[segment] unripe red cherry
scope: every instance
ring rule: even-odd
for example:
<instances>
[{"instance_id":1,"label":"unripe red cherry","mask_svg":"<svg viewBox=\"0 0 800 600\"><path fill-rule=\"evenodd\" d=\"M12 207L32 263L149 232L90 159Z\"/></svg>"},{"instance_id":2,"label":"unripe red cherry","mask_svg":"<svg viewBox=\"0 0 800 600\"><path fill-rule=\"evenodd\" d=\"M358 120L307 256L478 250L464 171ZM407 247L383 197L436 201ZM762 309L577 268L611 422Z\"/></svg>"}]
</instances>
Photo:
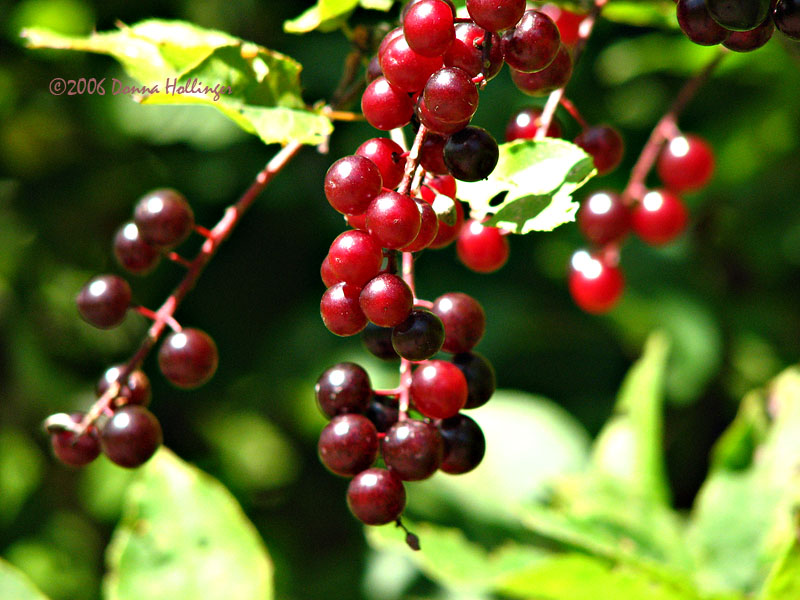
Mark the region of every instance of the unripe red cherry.
<instances>
[{"instance_id":1,"label":"unripe red cherry","mask_svg":"<svg viewBox=\"0 0 800 600\"><path fill-rule=\"evenodd\" d=\"M381 173L383 187L390 189L395 189L401 181L404 174L406 161L403 149L391 139L378 137L367 140L357 149L355 154L370 159L377 167Z\"/></svg>"},{"instance_id":2,"label":"unripe red cherry","mask_svg":"<svg viewBox=\"0 0 800 600\"><path fill-rule=\"evenodd\" d=\"M445 328L445 340L441 350L454 354L468 352L478 343L484 334L486 317L483 309L479 302L470 296L463 293L454 292L445 294L437 298L433 303L432 312L442 320Z\"/></svg>"},{"instance_id":3,"label":"unripe red cherry","mask_svg":"<svg viewBox=\"0 0 800 600\"><path fill-rule=\"evenodd\" d=\"M404 321L410 314L413 304L413 295L408 285L399 276L388 273L381 273L367 283L362 290L359 297L359 304L365 316L373 323L382 327L393 327Z\"/></svg>"},{"instance_id":4,"label":"unripe red cherry","mask_svg":"<svg viewBox=\"0 0 800 600\"><path fill-rule=\"evenodd\" d=\"M520 72L529 73L540 71L549 65L555 57L561 44L559 31L552 19L542 12L535 10L527 10L515 28L507 30L503 35L502 40L503 55L506 63L512 68Z\"/></svg>"},{"instance_id":5,"label":"unripe red cherry","mask_svg":"<svg viewBox=\"0 0 800 600\"><path fill-rule=\"evenodd\" d=\"M615 266L610 264L600 256L590 254L583 249L574 254L570 262L569 289L575 303L586 312L597 314L605 313L612 309L621 296L624 286L624 279L621 271Z\"/></svg>"},{"instance_id":6,"label":"unripe red cherry","mask_svg":"<svg viewBox=\"0 0 800 600\"><path fill-rule=\"evenodd\" d=\"M388 43L380 57L380 65L386 80L398 89L407 92L416 92L422 90L429 77L442 66L443 62L441 56L429 57L414 52L409 46L404 36L399 36Z\"/></svg>"},{"instance_id":7,"label":"unripe red cherry","mask_svg":"<svg viewBox=\"0 0 800 600\"><path fill-rule=\"evenodd\" d=\"M583 201L577 215L577 221L579 228L587 240L598 246L602 246L620 239L626 235L630 229L630 210L623 203L619 195L613 192L597 191Z\"/></svg>"},{"instance_id":8,"label":"unripe red cherry","mask_svg":"<svg viewBox=\"0 0 800 600\"><path fill-rule=\"evenodd\" d=\"M510 251L508 240L501 230L495 227L485 226L474 220L468 220L461 231L456 246L458 257L465 266L479 273L490 273L499 269L507 262Z\"/></svg>"},{"instance_id":9,"label":"unripe red cherry","mask_svg":"<svg viewBox=\"0 0 800 600\"><path fill-rule=\"evenodd\" d=\"M399 249L413 242L419 232L421 225L421 215L414 200L409 196L390 190L385 190L370 203L366 213L366 222L369 232L382 247L392 249Z\"/></svg>"},{"instance_id":10,"label":"unripe red cherry","mask_svg":"<svg viewBox=\"0 0 800 600\"><path fill-rule=\"evenodd\" d=\"M493 0L467 0L466 5L469 15L477 25L489 31L494 32L501 31L513 26L518 22L525 12L526 4L525 0L505 0L501 1Z\"/></svg>"},{"instance_id":11,"label":"unripe red cherry","mask_svg":"<svg viewBox=\"0 0 800 600\"><path fill-rule=\"evenodd\" d=\"M506 142L510 142L517 139L534 139L535 136L541 124L542 109L537 107L525 107L516 112L511 118L506 128L505 135ZM546 137L560 138L562 134L561 126L555 116L549 126L546 133Z\"/></svg>"},{"instance_id":12,"label":"unripe red cherry","mask_svg":"<svg viewBox=\"0 0 800 600\"><path fill-rule=\"evenodd\" d=\"M420 0L409 7L403 18L403 28L404 36L409 46L414 52L427 57L439 57L450 47L454 39L454 15L450 6L442 0Z\"/></svg>"},{"instance_id":13,"label":"unripe red cherry","mask_svg":"<svg viewBox=\"0 0 800 600\"><path fill-rule=\"evenodd\" d=\"M416 252L424 249L430 246L438 234L439 224L439 220L431 205L424 201L414 198L415 202L420 213L421 222L419 232L413 241L399 250L404 252Z\"/></svg>"},{"instance_id":14,"label":"unripe red cherry","mask_svg":"<svg viewBox=\"0 0 800 600\"><path fill-rule=\"evenodd\" d=\"M453 43L444 55L444 66L461 68L472 77L482 74L487 82L498 74L504 63L500 37L495 33L490 33L491 45L489 51L489 66L484 65L483 59L484 37L488 32L474 23L462 22L455 25L455 39Z\"/></svg>"},{"instance_id":15,"label":"unripe red cherry","mask_svg":"<svg viewBox=\"0 0 800 600\"><path fill-rule=\"evenodd\" d=\"M216 345L212 338L205 332L194 328L185 328L181 331L170 333L159 348L158 359L160 370L170 383L180 388L189 389L199 387L211 379L217 369L218 363L218 353Z\"/></svg>"},{"instance_id":16,"label":"unripe red cherry","mask_svg":"<svg viewBox=\"0 0 800 600\"><path fill-rule=\"evenodd\" d=\"M586 15L575 13L553 4L546 4L538 9L550 17L555 23L559 31L562 43L569 47L574 46L580 37L579 32L580 25Z\"/></svg>"},{"instance_id":17,"label":"unripe red cherry","mask_svg":"<svg viewBox=\"0 0 800 600\"><path fill-rule=\"evenodd\" d=\"M327 329L338 336L347 336L354 335L363 330L367 323L367 319L359 305L359 297L362 289L354 285L341 282L327 289L323 295L320 304L320 314Z\"/></svg>"},{"instance_id":18,"label":"unripe red cherry","mask_svg":"<svg viewBox=\"0 0 800 600\"><path fill-rule=\"evenodd\" d=\"M562 43L552 62L542 70L532 73L523 73L511 68L512 80L519 90L530 96L544 96L566 85L571 77L573 66L571 55Z\"/></svg>"},{"instance_id":19,"label":"unripe red cherry","mask_svg":"<svg viewBox=\"0 0 800 600\"><path fill-rule=\"evenodd\" d=\"M362 96L361 105L363 115L369 124L378 129L386 131L404 126L409 123L413 115L413 104L411 98L402 90L390 84L386 77L379 77L368 85Z\"/></svg>"},{"instance_id":20,"label":"unripe red cherry","mask_svg":"<svg viewBox=\"0 0 800 600\"><path fill-rule=\"evenodd\" d=\"M351 477L369 468L374 462L378 454L379 444L376 429L372 422L362 415L354 414L344 414L335 417L327 424L320 434L318 445L318 454L321 461L332 473L347 477Z\"/></svg>"},{"instance_id":21,"label":"unripe red cherry","mask_svg":"<svg viewBox=\"0 0 800 600\"><path fill-rule=\"evenodd\" d=\"M674 240L684 231L688 223L688 213L683 202L680 197L666 190L655 190L647 193L637 205L633 207L631 214L631 224L634 231L641 239L651 245L664 245Z\"/></svg>"},{"instance_id":22,"label":"unripe red cherry","mask_svg":"<svg viewBox=\"0 0 800 600\"><path fill-rule=\"evenodd\" d=\"M597 125L599 126L588 127L575 138L574 143L582 148L593 157L595 167L599 175L604 175L614 170L621 162L624 152L624 141L616 129L607 125Z\"/></svg>"},{"instance_id":23,"label":"unripe red cherry","mask_svg":"<svg viewBox=\"0 0 800 600\"><path fill-rule=\"evenodd\" d=\"M364 213L372 200L380 193L383 186L382 178L379 168L368 158L357 155L350 155L342 158L333 163L326 173L324 184L324 190L326 198L334 209L341 213L351 215L358 215Z\"/></svg>"},{"instance_id":24,"label":"unripe red cherry","mask_svg":"<svg viewBox=\"0 0 800 600\"><path fill-rule=\"evenodd\" d=\"M418 367L414 372L410 389L410 397L417 410L425 416L437 419L444 419L454 416L465 406L468 396L468 387L464 374L457 366L449 362L441 360L429 360Z\"/></svg>"},{"instance_id":25,"label":"unripe red cherry","mask_svg":"<svg viewBox=\"0 0 800 600\"><path fill-rule=\"evenodd\" d=\"M136 369L130 373L124 382L120 381L120 386L116 398L118 404L132 404L146 406L150 403L151 397L151 385L148 377L142 370ZM117 365L107 369L96 385L95 392L97 397L102 396L113 382L118 381L122 365Z\"/></svg>"},{"instance_id":26,"label":"unripe red cherry","mask_svg":"<svg viewBox=\"0 0 800 600\"><path fill-rule=\"evenodd\" d=\"M406 500L406 494L402 481L394 474L387 470L378 468L370 468L356 475L350 483L347 492L347 504L354 516L364 523L370 525L381 525L395 521L401 514L405 506Z\"/></svg>"},{"instance_id":27,"label":"unripe red cherry","mask_svg":"<svg viewBox=\"0 0 800 600\"><path fill-rule=\"evenodd\" d=\"M383 259L381 244L372 236L366 232L358 230L350 230L342 233L332 243L328 254L330 265L333 272L342 281L360 287L375 276L378 272Z\"/></svg>"},{"instance_id":28,"label":"unripe red cherry","mask_svg":"<svg viewBox=\"0 0 800 600\"><path fill-rule=\"evenodd\" d=\"M713 174L715 163L713 151L709 144L699 136L691 135L683 135L672 138L663 148L657 162L657 171L660 178L669 189L675 192L694 191L701 189L707 185Z\"/></svg>"},{"instance_id":29,"label":"unripe red cherry","mask_svg":"<svg viewBox=\"0 0 800 600\"><path fill-rule=\"evenodd\" d=\"M139 230L135 223L131 221L122 225L116 232L113 242L113 250L115 257L120 265L129 272L138 275L143 275L152 271L159 263L161 256L158 250L143 239Z\"/></svg>"}]
</instances>

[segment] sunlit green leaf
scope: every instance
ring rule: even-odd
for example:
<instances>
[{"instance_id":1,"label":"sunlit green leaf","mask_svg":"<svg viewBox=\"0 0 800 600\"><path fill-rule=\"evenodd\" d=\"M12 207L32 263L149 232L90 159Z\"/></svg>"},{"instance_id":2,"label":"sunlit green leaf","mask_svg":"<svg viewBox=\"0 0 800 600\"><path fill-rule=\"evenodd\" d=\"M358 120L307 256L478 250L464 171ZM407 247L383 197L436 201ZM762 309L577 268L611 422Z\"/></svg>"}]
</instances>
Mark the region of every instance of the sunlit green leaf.
<instances>
[{"instance_id":1,"label":"sunlit green leaf","mask_svg":"<svg viewBox=\"0 0 800 600\"><path fill-rule=\"evenodd\" d=\"M12 600L47 600L45 596L28 580L26 576L6 562L0 559L0 598Z\"/></svg>"},{"instance_id":2,"label":"sunlit green leaf","mask_svg":"<svg viewBox=\"0 0 800 600\"><path fill-rule=\"evenodd\" d=\"M166 449L161 449L140 471L129 489L125 514L115 533L107 554L109 570L104 586L107 600L171 600L204 598L210 600L267 600L272 598L272 565L265 548L255 528L247 519L231 494L216 480L182 461Z\"/></svg>"},{"instance_id":3,"label":"sunlit green leaf","mask_svg":"<svg viewBox=\"0 0 800 600\"><path fill-rule=\"evenodd\" d=\"M487 179L475 182L459 182L459 199L469 202L471 210L478 219L491 215L488 224L506 229L514 233L524 234L533 231L549 231L565 223L574 221L578 204L572 200L571 194L580 187L595 173L592 160L581 148L563 140L548 138L541 140L520 140L500 145L500 156L497 166ZM495 206L491 204L495 196L506 193L502 201Z\"/></svg>"},{"instance_id":4,"label":"sunlit green leaf","mask_svg":"<svg viewBox=\"0 0 800 600\"><path fill-rule=\"evenodd\" d=\"M359 6L369 9L387 11L394 5L394 0L319 0L316 4L306 10L296 18L284 22L284 30L290 33L306 33L317 29L324 32L334 30L340 27L355 8Z\"/></svg>"},{"instance_id":5,"label":"sunlit green leaf","mask_svg":"<svg viewBox=\"0 0 800 600\"><path fill-rule=\"evenodd\" d=\"M776 561L758 600L794 600L800 597L800 541L793 539L787 546L780 558Z\"/></svg>"},{"instance_id":6,"label":"sunlit green leaf","mask_svg":"<svg viewBox=\"0 0 800 600\"><path fill-rule=\"evenodd\" d=\"M22 505L39 484L42 476L42 457L39 449L30 438L17 429L6 427L0 430L0 523L7 524L13 521L17 515Z\"/></svg>"}]
</instances>

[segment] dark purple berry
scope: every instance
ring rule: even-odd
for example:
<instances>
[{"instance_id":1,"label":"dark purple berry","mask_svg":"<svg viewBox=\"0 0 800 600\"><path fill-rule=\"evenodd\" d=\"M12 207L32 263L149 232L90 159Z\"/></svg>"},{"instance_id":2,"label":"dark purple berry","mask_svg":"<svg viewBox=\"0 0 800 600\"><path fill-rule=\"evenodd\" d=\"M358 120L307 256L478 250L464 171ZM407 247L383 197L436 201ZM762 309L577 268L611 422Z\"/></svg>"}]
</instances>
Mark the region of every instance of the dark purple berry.
<instances>
[{"instance_id":1,"label":"dark purple berry","mask_svg":"<svg viewBox=\"0 0 800 600\"><path fill-rule=\"evenodd\" d=\"M148 376L142 371L138 369L131 372L126 379L120 386L116 399L117 405L132 404L146 406L150 403L151 397L151 386ZM118 380L121 370L122 365L119 365L108 368L96 384L96 393L97 397L102 396L106 391L110 385Z\"/></svg>"},{"instance_id":2,"label":"dark purple berry","mask_svg":"<svg viewBox=\"0 0 800 600\"><path fill-rule=\"evenodd\" d=\"M318 444L318 452L320 460L329 470L338 475L349 477L353 476L370 467L374 462L377 456L379 444L376 428L371 421L362 415L354 414L343 414L333 418L321 432Z\"/></svg>"},{"instance_id":3,"label":"dark purple berry","mask_svg":"<svg viewBox=\"0 0 800 600\"><path fill-rule=\"evenodd\" d=\"M445 338L444 326L440 318L427 309L418 308L413 310L407 319L402 323L394 327L392 334L392 343L395 350L400 356L412 361L420 361L428 359L437 353L441 348Z\"/></svg>"},{"instance_id":4,"label":"dark purple berry","mask_svg":"<svg viewBox=\"0 0 800 600\"><path fill-rule=\"evenodd\" d=\"M441 463L444 448L441 436L435 425L418 420L411 419L397 423L390 428L383 439L381 447L383 459L388 469L393 472L401 479L407 481L414 481L426 479L435 473Z\"/></svg>"},{"instance_id":5,"label":"dark purple berry","mask_svg":"<svg viewBox=\"0 0 800 600\"><path fill-rule=\"evenodd\" d=\"M372 389L368 374L361 366L350 362L343 362L335 365L324 371L317 381L315 388L315 394L318 405L323 414L329 418L346 413L363 413L367 408L372 396Z\"/></svg>"},{"instance_id":6,"label":"dark purple berry","mask_svg":"<svg viewBox=\"0 0 800 600\"><path fill-rule=\"evenodd\" d=\"M206 333L198 329L186 328L181 331L170 333L161 345L158 355L158 361L161 372L176 387L187 389L199 387L208 381L215 374L218 364L218 353L216 345L212 338Z\"/></svg>"},{"instance_id":7,"label":"dark purple berry","mask_svg":"<svg viewBox=\"0 0 800 600\"><path fill-rule=\"evenodd\" d=\"M129 272L138 275L143 275L148 273L156 267L160 260L161 255L156 248L144 241L137 226L134 222L128 222L121 226L115 235L113 243L113 252L119 264Z\"/></svg>"},{"instance_id":8,"label":"dark purple berry","mask_svg":"<svg viewBox=\"0 0 800 600\"><path fill-rule=\"evenodd\" d=\"M432 312L442 320L445 330L445 340L442 347L443 351L451 353L461 353L470 351L481 339L485 330L485 314L480 304L472 297L463 293L454 292L442 295L433 302Z\"/></svg>"},{"instance_id":9,"label":"dark purple berry","mask_svg":"<svg viewBox=\"0 0 800 600\"><path fill-rule=\"evenodd\" d=\"M162 432L160 424L154 415L144 407L138 406L126 406L116 410L114 414L103 426L100 433L100 439L103 452L111 461L120 466L128 468L138 467L150 459L162 442Z\"/></svg>"},{"instance_id":10,"label":"dark purple berry","mask_svg":"<svg viewBox=\"0 0 800 600\"><path fill-rule=\"evenodd\" d=\"M380 525L389 523L399 518L405 506L406 494L402 481L395 475L388 470L377 468L371 468L356 475L350 483L347 492L347 503L353 515L367 525Z\"/></svg>"},{"instance_id":11,"label":"dark purple berry","mask_svg":"<svg viewBox=\"0 0 800 600\"><path fill-rule=\"evenodd\" d=\"M132 294L129 284L122 278L116 275L103 275L94 277L82 288L77 297L77 304L80 315L87 322L99 328L105 329L114 327L123 321L130 305Z\"/></svg>"},{"instance_id":12,"label":"dark purple berry","mask_svg":"<svg viewBox=\"0 0 800 600\"><path fill-rule=\"evenodd\" d=\"M496 375L491 363L478 353L464 353L453 356L452 361L461 371L466 379L468 390L468 397L463 409L473 409L486 404L493 394L496 388Z\"/></svg>"},{"instance_id":13,"label":"dark purple berry","mask_svg":"<svg viewBox=\"0 0 800 600\"><path fill-rule=\"evenodd\" d=\"M83 435L76 439L76 434L70 431L56 431L51 434L51 444L56 457L65 464L77 467L85 465L93 461L100 454L100 445L96 426L90 426ZM84 416L82 413L73 413L69 415L73 423L80 423Z\"/></svg>"},{"instance_id":14,"label":"dark purple berry","mask_svg":"<svg viewBox=\"0 0 800 600\"><path fill-rule=\"evenodd\" d=\"M439 429L444 441L445 453L440 469L448 474L461 474L473 470L481 461L485 453L485 439L483 433L477 423L466 415L459 414L451 418L446 419L439 423Z\"/></svg>"},{"instance_id":15,"label":"dark purple berry","mask_svg":"<svg viewBox=\"0 0 800 600\"><path fill-rule=\"evenodd\" d=\"M444 147L443 155L444 161L454 178L464 181L477 181L487 178L492 172L497 164L499 157L499 151L497 143L488 131L479 127L469 126L450 136Z\"/></svg>"},{"instance_id":16,"label":"dark purple berry","mask_svg":"<svg viewBox=\"0 0 800 600\"><path fill-rule=\"evenodd\" d=\"M183 195L172 189L161 189L151 192L140 199L135 208L134 219L143 239L148 243L158 248L170 248L185 240L191 232L194 226L194 215L191 208Z\"/></svg>"}]
</instances>

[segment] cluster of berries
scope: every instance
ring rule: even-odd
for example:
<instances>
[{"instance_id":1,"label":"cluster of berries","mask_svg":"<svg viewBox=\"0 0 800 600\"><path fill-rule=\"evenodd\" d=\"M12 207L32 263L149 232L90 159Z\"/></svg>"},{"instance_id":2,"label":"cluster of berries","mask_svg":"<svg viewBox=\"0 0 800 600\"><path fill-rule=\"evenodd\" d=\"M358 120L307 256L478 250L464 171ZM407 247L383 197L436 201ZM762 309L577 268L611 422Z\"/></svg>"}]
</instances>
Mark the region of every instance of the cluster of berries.
<instances>
[{"instance_id":1,"label":"cluster of berries","mask_svg":"<svg viewBox=\"0 0 800 600\"><path fill-rule=\"evenodd\" d=\"M140 466L150 458L161 444L162 430L156 417L146 408L151 398L150 381L142 371L122 364L108 369L98 382L96 392L98 399L112 393L106 409L91 420L83 413L53 416L47 421L55 454L62 462L74 466L84 465L95 459L101 451L114 463L129 468ZM164 255L180 261L172 250L194 231L208 234L195 224L193 211L183 195L172 189L159 189L145 195L136 204L133 220L123 225L114 237L113 250L120 265L133 274L143 274L151 271ZM209 335L198 329L180 327L171 317L167 320L173 329L163 342L158 353L159 368L168 381L177 387L187 389L198 387L208 381L216 371L218 362L217 346ZM132 303L132 291L127 281L118 275L108 274L94 277L82 287L77 297L77 307L82 318L95 327L106 329L120 325L130 309L155 320L159 316L144 307Z\"/></svg>"},{"instance_id":2,"label":"cluster of berries","mask_svg":"<svg viewBox=\"0 0 800 600\"><path fill-rule=\"evenodd\" d=\"M677 18L681 29L690 40L699 45L710 46L721 44L732 51L747 52L763 47L771 38L776 28L791 39L800 41L800 0L677 0Z\"/></svg>"}]
</instances>

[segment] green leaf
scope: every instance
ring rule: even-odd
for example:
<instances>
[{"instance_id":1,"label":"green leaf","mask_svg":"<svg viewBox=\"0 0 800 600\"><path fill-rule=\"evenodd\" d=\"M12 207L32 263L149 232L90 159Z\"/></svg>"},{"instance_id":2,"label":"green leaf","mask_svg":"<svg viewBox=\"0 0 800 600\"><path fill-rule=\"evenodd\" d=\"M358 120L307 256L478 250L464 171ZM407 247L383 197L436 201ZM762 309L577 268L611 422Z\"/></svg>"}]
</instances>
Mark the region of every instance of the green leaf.
<instances>
[{"instance_id":1,"label":"green leaf","mask_svg":"<svg viewBox=\"0 0 800 600\"><path fill-rule=\"evenodd\" d=\"M414 494L409 494L409 506L429 516L435 515L442 506L454 507L481 521L503 521L517 523L519 511L524 504L546 496L551 482L557 477L580 471L586 464L589 442L588 436L582 426L562 408L548 400L521 392L509 390L498 390L487 405L471 416L480 426L486 438L486 454L479 468L456 477L439 474L430 479L415 485Z\"/></svg>"},{"instance_id":2,"label":"green leaf","mask_svg":"<svg viewBox=\"0 0 800 600\"><path fill-rule=\"evenodd\" d=\"M759 598L761 600L795 600L800 597L800 541L794 539L789 543L781 556L775 563L770 573Z\"/></svg>"},{"instance_id":3,"label":"green leaf","mask_svg":"<svg viewBox=\"0 0 800 600\"><path fill-rule=\"evenodd\" d=\"M19 430L8 427L0 432L0 524L7 524L13 522L22 506L41 481L43 462L40 450L33 441ZM22 464L26 468L19 468Z\"/></svg>"},{"instance_id":4,"label":"green leaf","mask_svg":"<svg viewBox=\"0 0 800 600\"><path fill-rule=\"evenodd\" d=\"M640 27L656 27L668 29L679 29L675 15L675 4L670 0L652 0L645 2L633 0L616 0L603 8L602 19Z\"/></svg>"},{"instance_id":5,"label":"green leaf","mask_svg":"<svg viewBox=\"0 0 800 600\"><path fill-rule=\"evenodd\" d=\"M11 600L48 600L27 578L24 574L0 558L0 598Z\"/></svg>"},{"instance_id":6,"label":"green leaf","mask_svg":"<svg viewBox=\"0 0 800 600\"><path fill-rule=\"evenodd\" d=\"M324 32L331 31L339 28L344 23L351 12L358 6L368 9L380 10L386 12L393 6L395 0L318 0L317 4L309 8L296 18L284 22L284 30L289 33L303 34L317 29Z\"/></svg>"},{"instance_id":7,"label":"green leaf","mask_svg":"<svg viewBox=\"0 0 800 600\"><path fill-rule=\"evenodd\" d=\"M256 134L266 143L285 143L296 140L309 144L320 144L333 129L330 120L321 114L305 108L299 77L301 65L289 57L219 31L201 28L181 21L146 20L129 27L121 24L118 31L96 33L83 37L63 36L43 29L26 29L21 34L29 47L84 51L110 55L118 61L136 82L114 80L106 81L103 87L107 95L133 96L142 104L188 104L210 106L222 112L246 131Z\"/></svg>"},{"instance_id":8,"label":"green leaf","mask_svg":"<svg viewBox=\"0 0 800 600\"><path fill-rule=\"evenodd\" d=\"M460 529L443 527L427 523L413 523L404 518L405 525L420 538L421 551L413 552L406 546L404 533L392 525L380 527L366 527L366 534L369 544L378 550L408 557L425 575L449 589L476 592L492 589L498 580L543 559L546 555L543 550L510 542L490 551L467 539Z\"/></svg>"},{"instance_id":9,"label":"green leaf","mask_svg":"<svg viewBox=\"0 0 800 600\"><path fill-rule=\"evenodd\" d=\"M711 472L722 469L733 471L743 469L750 466L756 447L762 443L769 427L769 418L766 412L766 399L761 392L751 392L742 401L736 417L713 447L711 459Z\"/></svg>"},{"instance_id":10,"label":"green leaf","mask_svg":"<svg viewBox=\"0 0 800 600\"><path fill-rule=\"evenodd\" d=\"M492 214L487 224L504 228L514 233L523 234L533 231L549 231L565 223L574 221L579 204L572 201L572 193L583 185L595 172L592 160L581 148L563 140L547 138L543 140L520 140L500 145L500 154L497 166L487 179L476 182L464 182L459 184L459 198L468 202L473 213L479 219ZM507 194L499 206L490 206L491 201L502 192Z\"/></svg>"},{"instance_id":11,"label":"green leaf","mask_svg":"<svg viewBox=\"0 0 800 600\"><path fill-rule=\"evenodd\" d=\"M666 337L660 333L653 333L647 341L643 355L630 370L621 387L617 400L614 414L604 427L595 442L592 459L594 471L611 477L622 484L632 496L664 505L670 500L662 447L662 413L664 381L669 347Z\"/></svg>"},{"instance_id":12,"label":"green leaf","mask_svg":"<svg viewBox=\"0 0 800 600\"><path fill-rule=\"evenodd\" d=\"M202 598L208 600L267 600L273 597L272 582L272 565L263 543L254 527L247 519L231 494L216 480L182 461L168 450L162 448L138 473L128 492L125 514L113 537L107 552L108 573L104 584L105 598L109 600L173 600Z\"/></svg>"}]
</instances>

